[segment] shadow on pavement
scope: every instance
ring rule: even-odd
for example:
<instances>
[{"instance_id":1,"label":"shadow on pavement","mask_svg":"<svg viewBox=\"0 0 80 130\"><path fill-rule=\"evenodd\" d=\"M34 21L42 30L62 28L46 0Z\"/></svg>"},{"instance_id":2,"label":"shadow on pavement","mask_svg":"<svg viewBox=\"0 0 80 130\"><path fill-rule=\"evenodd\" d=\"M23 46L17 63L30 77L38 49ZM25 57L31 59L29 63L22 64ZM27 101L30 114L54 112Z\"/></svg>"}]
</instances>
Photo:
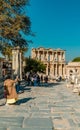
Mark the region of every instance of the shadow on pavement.
<instances>
[{"instance_id":1,"label":"shadow on pavement","mask_svg":"<svg viewBox=\"0 0 80 130\"><path fill-rule=\"evenodd\" d=\"M18 105L28 102L30 100L36 99L31 97L30 97L28 98L19 99L16 103L16 105Z\"/></svg>"},{"instance_id":2,"label":"shadow on pavement","mask_svg":"<svg viewBox=\"0 0 80 130\"><path fill-rule=\"evenodd\" d=\"M58 83L44 83L38 87L53 87L59 85L61 85L61 82L56 82Z\"/></svg>"},{"instance_id":3,"label":"shadow on pavement","mask_svg":"<svg viewBox=\"0 0 80 130\"><path fill-rule=\"evenodd\" d=\"M24 92L25 90L29 92L31 91L31 88L25 87L24 88Z\"/></svg>"}]
</instances>

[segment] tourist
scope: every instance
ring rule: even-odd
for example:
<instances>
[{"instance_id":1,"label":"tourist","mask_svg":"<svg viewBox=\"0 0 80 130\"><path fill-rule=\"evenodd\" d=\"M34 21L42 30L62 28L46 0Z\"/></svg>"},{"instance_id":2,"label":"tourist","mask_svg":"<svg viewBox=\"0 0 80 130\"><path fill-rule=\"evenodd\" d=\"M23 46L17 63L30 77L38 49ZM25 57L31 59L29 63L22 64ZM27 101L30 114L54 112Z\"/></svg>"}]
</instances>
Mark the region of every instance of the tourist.
<instances>
[{"instance_id":1,"label":"tourist","mask_svg":"<svg viewBox=\"0 0 80 130\"><path fill-rule=\"evenodd\" d=\"M39 87L40 85L40 77L37 73L37 83Z\"/></svg>"},{"instance_id":2,"label":"tourist","mask_svg":"<svg viewBox=\"0 0 80 130\"><path fill-rule=\"evenodd\" d=\"M4 91L6 98L5 96L6 100L6 105L11 104L15 104L18 99L18 97L14 83L15 84L16 83L18 79L17 78L14 80L11 79L10 76L7 76L4 82Z\"/></svg>"},{"instance_id":3,"label":"tourist","mask_svg":"<svg viewBox=\"0 0 80 130\"><path fill-rule=\"evenodd\" d=\"M17 94L23 93L24 91L20 85L21 80L20 79L17 75L16 77L17 79L17 83L16 81L15 86Z\"/></svg>"},{"instance_id":4,"label":"tourist","mask_svg":"<svg viewBox=\"0 0 80 130\"><path fill-rule=\"evenodd\" d=\"M45 76L44 79L45 83L48 83L48 76Z\"/></svg>"},{"instance_id":5,"label":"tourist","mask_svg":"<svg viewBox=\"0 0 80 130\"><path fill-rule=\"evenodd\" d=\"M43 76L42 74L40 79L43 84Z\"/></svg>"},{"instance_id":6,"label":"tourist","mask_svg":"<svg viewBox=\"0 0 80 130\"><path fill-rule=\"evenodd\" d=\"M37 75L35 73L33 76L33 80L34 86L37 86Z\"/></svg>"}]
</instances>

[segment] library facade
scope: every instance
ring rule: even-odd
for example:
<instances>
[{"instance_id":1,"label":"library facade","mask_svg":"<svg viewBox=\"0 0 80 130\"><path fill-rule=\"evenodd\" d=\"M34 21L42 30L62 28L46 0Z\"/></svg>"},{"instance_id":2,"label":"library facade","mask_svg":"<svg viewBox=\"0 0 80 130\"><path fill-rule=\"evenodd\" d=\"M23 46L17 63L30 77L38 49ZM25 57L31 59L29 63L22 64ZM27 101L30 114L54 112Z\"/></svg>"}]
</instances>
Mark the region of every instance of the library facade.
<instances>
[{"instance_id":1,"label":"library facade","mask_svg":"<svg viewBox=\"0 0 80 130\"><path fill-rule=\"evenodd\" d=\"M65 50L63 50L59 48L60 49L56 49L48 48L48 49L41 47L38 48L33 48L31 51L31 58L40 60L42 62L46 65L46 70L45 74L53 78L57 78L55 77L60 76L65 77L66 73L65 69L66 70L65 52Z\"/></svg>"}]
</instances>

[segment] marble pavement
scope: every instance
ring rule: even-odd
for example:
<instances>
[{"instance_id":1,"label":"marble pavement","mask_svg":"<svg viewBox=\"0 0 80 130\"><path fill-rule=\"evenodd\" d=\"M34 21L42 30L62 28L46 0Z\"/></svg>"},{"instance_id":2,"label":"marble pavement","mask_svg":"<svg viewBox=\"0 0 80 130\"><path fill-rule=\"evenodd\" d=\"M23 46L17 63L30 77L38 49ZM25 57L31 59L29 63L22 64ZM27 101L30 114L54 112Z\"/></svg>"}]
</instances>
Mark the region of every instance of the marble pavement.
<instances>
[{"instance_id":1,"label":"marble pavement","mask_svg":"<svg viewBox=\"0 0 80 130\"><path fill-rule=\"evenodd\" d=\"M3 105L1 106L0 107L0 130L80 130L80 97L77 93L73 93L71 89L66 87L66 83L65 82L61 82L59 83L53 83L51 86L51 84L48 86L32 87L26 86L24 89L24 93L20 94L19 95L19 100L17 105L12 105L6 106L1 104L5 102L5 99L1 100L0 99L0 105Z\"/></svg>"}]
</instances>

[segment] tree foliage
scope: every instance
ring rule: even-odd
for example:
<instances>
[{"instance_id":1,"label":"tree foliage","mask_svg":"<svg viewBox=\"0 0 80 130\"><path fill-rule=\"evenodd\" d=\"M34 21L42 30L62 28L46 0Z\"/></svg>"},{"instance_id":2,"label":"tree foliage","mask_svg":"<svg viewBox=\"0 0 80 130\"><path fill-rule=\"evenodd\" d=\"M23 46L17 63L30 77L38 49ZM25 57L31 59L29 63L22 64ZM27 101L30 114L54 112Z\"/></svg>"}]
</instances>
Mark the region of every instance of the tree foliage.
<instances>
[{"instance_id":1,"label":"tree foliage","mask_svg":"<svg viewBox=\"0 0 80 130\"><path fill-rule=\"evenodd\" d=\"M46 66L40 61L34 59L28 58L26 58L26 61L25 72L40 72L44 73L46 69Z\"/></svg>"},{"instance_id":2,"label":"tree foliage","mask_svg":"<svg viewBox=\"0 0 80 130\"><path fill-rule=\"evenodd\" d=\"M80 57L77 57L73 59L72 62L80 62Z\"/></svg>"},{"instance_id":3,"label":"tree foliage","mask_svg":"<svg viewBox=\"0 0 80 130\"><path fill-rule=\"evenodd\" d=\"M29 3L29 0L0 0L0 41L1 51L2 49L6 44L6 47L12 46L10 47L20 46L21 49L28 48L28 45L30 41L29 41L26 39L24 39L23 34L26 35L31 35L31 22L29 17L25 15L24 6ZM4 47L3 51L5 49Z\"/></svg>"}]
</instances>

